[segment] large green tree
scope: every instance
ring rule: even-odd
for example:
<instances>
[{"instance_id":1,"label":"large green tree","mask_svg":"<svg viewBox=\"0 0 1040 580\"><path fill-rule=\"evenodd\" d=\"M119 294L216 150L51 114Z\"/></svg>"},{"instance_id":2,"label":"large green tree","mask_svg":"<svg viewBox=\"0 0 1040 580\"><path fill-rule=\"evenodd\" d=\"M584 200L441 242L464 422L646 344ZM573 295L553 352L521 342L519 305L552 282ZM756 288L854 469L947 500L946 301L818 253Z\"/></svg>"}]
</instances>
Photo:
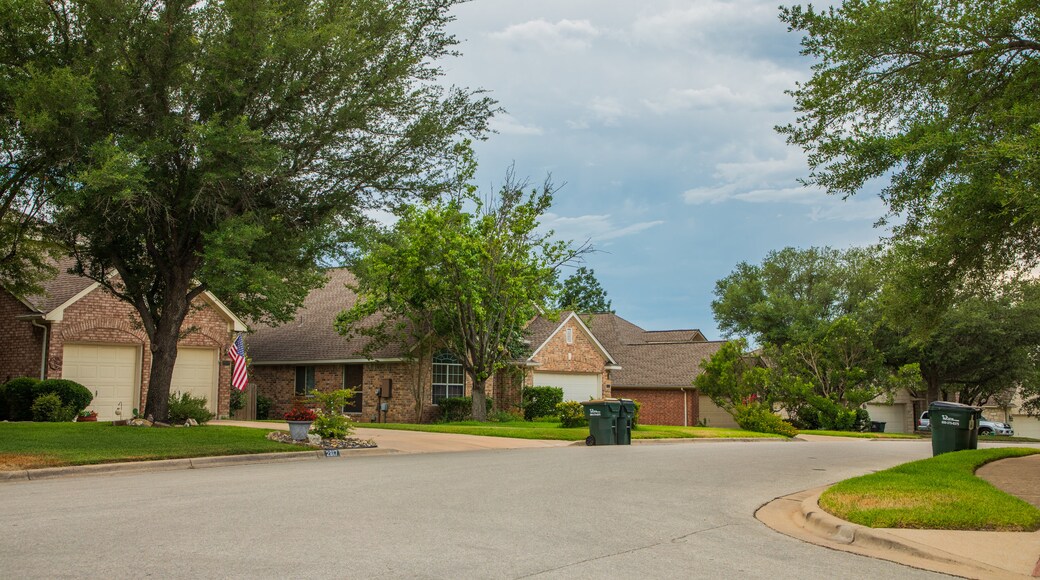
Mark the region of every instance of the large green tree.
<instances>
[{"instance_id":1,"label":"large green tree","mask_svg":"<svg viewBox=\"0 0 1040 580\"><path fill-rule=\"evenodd\" d=\"M721 331L728 336L742 336L752 338L761 345L783 346L819 338L828 332L831 323L845 315L863 319L877 319L873 305L880 289L877 255L873 249L854 248L846 250L827 248L798 249L789 247L768 254L761 264L739 263L731 274L716 282L712 309Z\"/></svg>"},{"instance_id":2,"label":"large green tree","mask_svg":"<svg viewBox=\"0 0 1040 580\"><path fill-rule=\"evenodd\" d=\"M496 197L484 200L470 188L449 199L414 206L406 209L383 244L363 254L355 265L364 302L338 320L341 331L359 333L350 326L364 321L370 314L380 312L407 324L391 328L396 333L429 325L439 342L460 357L463 367L472 382L472 416L478 420L486 419L486 382L500 370L522 359L526 348L523 333L527 324L542 308L547 310L554 296L558 269L579 258L589 248L554 239L552 232L538 232L539 217L551 206L554 189L548 181L539 189L526 192L527 184L510 175Z\"/></svg>"},{"instance_id":3,"label":"large green tree","mask_svg":"<svg viewBox=\"0 0 1040 580\"><path fill-rule=\"evenodd\" d=\"M559 309L570 309L583 313L612 313L611 302L608 298L606 292L601 286L592 269L582 266L562 282L560 295L556 302Z\"/></svg>"},{"instance_id":4,"label":"large green tree","mask_svg":"<svg viewBox=\"0 0 1040 580\"><path fill-rule=\"evenodd\" d=\"M77 259L74 270L98 281L136 309L151 343L152 363L146 413L163 418L183 321L195 297L210 289L238 312L258 321L287 321L310 289L324 281L318 264L336 247L336 234L358 226L364 209L446 191L460 136L482 134L493 105L477 93L438 85L439 61L453 52L454 38L445 32L455 0L227 0L223 1L65 0L1 0L3 52L5 118L16 127L21 157L13 164L47 180L54 230Z\"/></svg>"},{"instance_id":5,"label":"large green tree","mask_svg":"<svg viewBox=\"0 0 1040 580\"><path fill-rule=\"evenodd\" d=\"M960 1L930 0L849 0L822 10L797 6L781 9L781 19L804 36L802 53L814 59L812 79L793 90L798 121L778 130L807 152L811 171L805 182L844 197L855 195L876 178L884 184L881 194L895 219L895 240L917 256L906 281L929 293L930 303L908 314L921 318L921 325L932 324L966 283L990 280L1010 270L1028 270L1040 261L1040 38L1040 6L1034 0Z\"/></svg>"}]
</instances>

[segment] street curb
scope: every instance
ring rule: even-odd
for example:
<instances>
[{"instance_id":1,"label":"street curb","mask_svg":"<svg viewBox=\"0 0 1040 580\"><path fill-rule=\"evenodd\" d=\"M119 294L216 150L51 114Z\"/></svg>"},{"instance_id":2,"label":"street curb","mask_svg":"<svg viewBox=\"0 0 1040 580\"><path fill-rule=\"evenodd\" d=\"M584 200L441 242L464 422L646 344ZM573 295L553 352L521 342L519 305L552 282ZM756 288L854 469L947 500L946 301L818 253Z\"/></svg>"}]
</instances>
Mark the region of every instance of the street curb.
<instances>
[{"instance_id":1,"label":"street curb","mask_svg":"<svg viewBox=\"0 0 1040 580\"><path fill-rule=\"evenodd\" d=\"M323 449L296 452L249 454L244 455L218 456L101 464L33 469L29 470L0 471L0 483L12 481L33 481L75 476L123 473L168 471L186 469L199 469L213 467L326 459ZM396 454L397 450L374 448L340 450L339 458L346 458L352 456L374 456Z\"/></svg>"},{"instance_id":2,"label":"street curb","mask_svg":"<svg viewBox=\"0 0 1040 580\"><path fill-rule=\"evenodd\" d=\"M818 492L804 499L801 503L801 514L805 521L806 527L818 535L824 536L835 542L902 552L911 556L951 564L963 564L964 560L933 548L922 546L908 540L901 539L879 530L845 521L824 511L819 505L819 499L823 492Z\"/></svg>"},{"instance_id":3,"label":"street curb","mask_svg":"<svg viewBox=\"0 0 1040 580\"><path fill-rule=\"evenodd\" d=\"M676 438L654 439L632 439L632 445L678 444L689 443L778 443L805 442L805 440L794 438L770 438L764 437L742 438L720 438Z\"/></svg>"}]
</instances>

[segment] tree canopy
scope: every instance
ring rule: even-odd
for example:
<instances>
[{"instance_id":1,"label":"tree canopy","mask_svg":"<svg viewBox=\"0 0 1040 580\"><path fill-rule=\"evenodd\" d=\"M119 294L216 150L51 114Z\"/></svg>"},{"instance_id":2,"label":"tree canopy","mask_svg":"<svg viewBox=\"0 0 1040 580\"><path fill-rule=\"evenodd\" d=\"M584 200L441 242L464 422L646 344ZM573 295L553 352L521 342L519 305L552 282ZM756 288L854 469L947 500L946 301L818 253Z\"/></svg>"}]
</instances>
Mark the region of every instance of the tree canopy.
<instances>
[{"instance_id":1,"label":"tree canopy","mask_svg":"<svg viewBox=\"0 0 1040 580\"><path fill-rule=\"evenodd\" d=\"M583 313L612 313L611 302L607 297L607 293L601 286L592 269L581 266L562 283L560 296L557 300L558 309L569 309Z\"/></svg>"},{"instance_id":2,"label":"tree canopy","mask_svg":"<svg viewBox=\"0 0 1040 580\"><path fill-rule=\"evenodd\" d=\"M8 164L47 184L53 230L77 260L74 270L98 281L137 310L152 345L152 366L146 413L164 418L179 332L193 299L210 289L237 312L260 322L289 320L309 290L324 281L319 265L336 247L339 233L356 229L366 208L398 203L414 196L435 196L453 187L451 168L460 151L459 138L484 133L493 104L477 92L440 86L438 61L454 53L455 38L445 32L455 0L351 1L277 0L175 1L67 1L0 0L3 17L0 101L7 139L14 149Z\"/></svg>"},{"instance_id":3,"label":"tree canopy","mask_svg":"<svg viewBox=\"0 0 1040 580\"><path fill-rule=\"evenodd\" d=\"M538 233L539 218L551 205L554 189L548 180L540 188L525 192L528 184L509 175L495 198L483 199L470 187L457 196L407 208L390 233L380 238L374 247L364 251L354 265L363 299L353 310L340 315L337 325L341 332L360 332L353 327L371 313L381 312L405 324L393 323L377 332L399 333L407 327L430 327L438 341L461 359L463 368L472 381L472 416L479 421L486 418L485 382L503 368L522 359L526 348L523 333L528 322L542 309L548 309L555 290L558 269L580 257L589 248L554 239L552 232Z\"/></svg>"},{"instance_id":4,"label":"tree canopy","mask_svg":"<svg viewBox=\"0 0 1040 580\"><path fill-rule=\"evenodd\" d=\"M781 18L791 30L803 33L802 53L814 59L812 79L793 90L797 121L778 130L808 153L811 172L805 182L844 197L857 194L873 179L885 183L881 195L895 220L895 242L910 246L919 259L910 262L920 271L909 278L926 289L935 304L951 303L963 284L991 280L1010 270L1026 271L1040 262L1040 98L1040 9L1035 1L849 0L822 10L797 6L781 9ZM927 309L935 318L942 308Z\"/></svg>"}]
</instances>

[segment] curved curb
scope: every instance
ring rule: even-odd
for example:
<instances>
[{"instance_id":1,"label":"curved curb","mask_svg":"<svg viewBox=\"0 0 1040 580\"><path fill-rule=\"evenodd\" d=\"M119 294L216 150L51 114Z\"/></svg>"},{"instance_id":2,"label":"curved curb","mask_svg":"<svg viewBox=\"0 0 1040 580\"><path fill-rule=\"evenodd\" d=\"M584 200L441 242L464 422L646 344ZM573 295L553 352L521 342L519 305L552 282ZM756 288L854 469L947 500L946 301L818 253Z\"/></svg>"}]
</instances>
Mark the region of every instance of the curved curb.
<instances>
[{"instance_id":1,"label":"curved curb","mask_svg":"<svg viewBox=\"0 0 1040 580\"><path fill-rule=\"evenodd\" d=\"M931 545L922 544L884 531L848 522L826 512L819 505L819 498L829 487L823 487L796 493L774 499L760 507L755 513L756 519L775 531L799 540L832 549L890 561L911 567L971 578L1030 578L1021 574L964 556L959 556Z\"/></svg>"},{"instance_id":2,"label":"curved curb","mask_svg":"<svg viewBox=\"0 0 1040 580\"><path fill-rule=\"evenodd\" d=\"M226 466L313 460L326 458L322 449L298 452L268 453L223 456L211 456L203 457L72 466L10 471L0 471L0 483L14 481L33 481L75 476L123 473L166 471L186 469L197 469ZM342 450L338 458L343 458L357 455L370 456L398 453L394 450L374 448Z\"/></svg>"}]
</instances>

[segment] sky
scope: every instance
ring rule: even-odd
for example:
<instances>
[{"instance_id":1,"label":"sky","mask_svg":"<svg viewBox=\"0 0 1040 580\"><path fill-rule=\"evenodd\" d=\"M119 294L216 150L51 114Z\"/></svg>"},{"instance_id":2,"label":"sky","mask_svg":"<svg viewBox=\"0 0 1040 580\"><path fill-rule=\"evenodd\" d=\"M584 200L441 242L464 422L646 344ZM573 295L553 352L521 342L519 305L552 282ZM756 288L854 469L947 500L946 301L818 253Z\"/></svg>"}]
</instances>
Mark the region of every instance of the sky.
<instances>
[{"instance_id":1,"label":"sky","mask_svg":"<svg viewBox=\"0 0 1040 580\"><path fill-rule=\"evenodd\" d=\"M476 184L488 192L500 185L509 166L538 184L549 174L560 189L543 223L563 239L591 240L597 251L584 259L607 292L617 314L649 330L699 328L711 339L721 339L710 308L715 282L732 272L739 262L759 263L771 249L816 246L846 247L874 243L885 233L873 226L886 209L875 193L863 192L845 201L796 182L809 173L804 154L773 130L794 120L793 99L784 92L810 77L811 60L799 54L800 37L778 20L777 0L564 0L475 0L457 7L450 31L460 40L461 56L443 62L446 81L457 86L486 89L504 110L491 123L496 133L474 145L480 166Z\"/></svg>"}]
</instances>

